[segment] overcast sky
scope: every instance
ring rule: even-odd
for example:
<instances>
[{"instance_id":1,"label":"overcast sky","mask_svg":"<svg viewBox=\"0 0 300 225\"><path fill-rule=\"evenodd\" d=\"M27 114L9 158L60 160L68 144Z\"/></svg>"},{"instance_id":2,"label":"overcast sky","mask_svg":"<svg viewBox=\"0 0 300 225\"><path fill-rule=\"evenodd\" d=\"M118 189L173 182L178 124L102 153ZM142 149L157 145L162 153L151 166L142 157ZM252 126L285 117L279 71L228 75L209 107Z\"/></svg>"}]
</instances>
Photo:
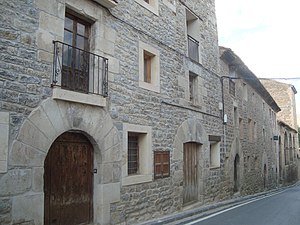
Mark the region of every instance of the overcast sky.
<instances>
[{"instance_id":1,"label":"overcast sky","mask_svg":"<svg viewBox=\"0 0 300 225\"><path fill-rule=\"evenodd\" d=\"M283 1L275 0L215 0L219 38L219 45L230 48L236 53L257 77L268 78L300 78L300 47L299 43L300 37L300 1L296 0L287 0ZM300 80L280 80L283 82L290 82L295 86L298 92L296 102L299 114L300 102Z\"/></svg>"}]
</instances>

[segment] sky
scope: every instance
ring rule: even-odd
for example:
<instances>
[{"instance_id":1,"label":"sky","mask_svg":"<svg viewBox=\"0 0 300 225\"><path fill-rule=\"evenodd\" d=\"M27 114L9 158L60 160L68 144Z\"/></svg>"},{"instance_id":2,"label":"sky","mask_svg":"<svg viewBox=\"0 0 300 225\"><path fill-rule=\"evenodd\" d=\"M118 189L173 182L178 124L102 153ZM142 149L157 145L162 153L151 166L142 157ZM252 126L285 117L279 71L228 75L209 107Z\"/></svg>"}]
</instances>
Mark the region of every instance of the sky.
<instances>
[{"instance_id":1,"label":"sky","mask_svg":"<svg viewBox=\"0 0 300 225\"><path fill-rule=\"evenodd\" d=\"M293 84L298 92L296 96L297 113L300 113L300 58L298 57L300 54L300 12L300 1L296 0L227 0L215 0L216 7L217 21L219 40L219 45L230 48L235 52L255 75L260 78L299 78L291 80L279 80L279 81Z\"/></svg>"}]
</instances>

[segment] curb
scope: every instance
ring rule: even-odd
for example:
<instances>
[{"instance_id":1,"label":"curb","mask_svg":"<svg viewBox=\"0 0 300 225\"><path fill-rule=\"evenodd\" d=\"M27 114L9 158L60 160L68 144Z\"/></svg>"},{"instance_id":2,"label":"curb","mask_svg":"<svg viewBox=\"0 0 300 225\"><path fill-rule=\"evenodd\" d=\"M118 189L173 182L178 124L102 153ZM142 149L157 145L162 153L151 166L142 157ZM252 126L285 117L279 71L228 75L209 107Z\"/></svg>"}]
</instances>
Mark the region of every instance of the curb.
<instances>
[{"instance_id":1,"label":"curb","mask_svg":"<svg viewBox=\"0 0 300 225\"><path fill-rule=\"evenodd\" d=\"M234 198L220 202L215 203L208 205L203 205L193 209L191 209L184 211L179 211L174 213L157 219L146 221L142 223L138 223L138 225L159 225L171 223L182 220L189 217L193 217L197 215L198 214L202 214L198 217L203 217L212 214L212 213L208 211L219 208L224 207L223 209L229 208L233 206L235 206L243 202L265 196L271 195L275 193L283 191L287 189L295 186L300 185L300 182L295 182L297 183L287 186L281 187L267 191L245 196L239 197Z\"/></svg>"}]
</instances>

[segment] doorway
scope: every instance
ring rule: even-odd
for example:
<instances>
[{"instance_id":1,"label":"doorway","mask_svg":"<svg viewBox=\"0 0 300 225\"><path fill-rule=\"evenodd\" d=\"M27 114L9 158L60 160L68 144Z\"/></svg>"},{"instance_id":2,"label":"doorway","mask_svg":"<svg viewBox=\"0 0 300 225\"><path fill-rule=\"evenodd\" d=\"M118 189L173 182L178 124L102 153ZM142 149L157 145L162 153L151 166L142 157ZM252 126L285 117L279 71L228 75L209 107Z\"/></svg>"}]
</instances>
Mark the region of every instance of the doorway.
<instances>
[{"instance_id":1,"label":"doorway","mask_svg":"<svg viewBox=\"0 0 300 225\"><path fill-rule=\"evenodd\" d=\"M184 174L184 180L183 199L183 203L184 205L191 204L197 201L198 201L198 153L200 145L200 144L193 142L189 142L184 144L183 170Z\"/></svg>"},{"instance_id":2,"label":"doorway","mask_svg":"<svg viewBox=\"0 0 300 225\"><path fill-rule=\"evenodd\" d=\"M234 161L234 191L235 193L239 191L240 187L240 173L239 169L240 165L239 167L240 163L240 158L238 154L236 154Z\"/></svg>"},{"instance_id":3,"label":"doorway","mask_svg":"<svg viewBox=\"0 0 300 225\"><path fill-rule=\"evenodd\" d=\"M93 215L93 148L87 137L80 133L70 132L66 132L59 136L52 144L45 160L44 185L44 192L45 196L44 207L44 225L72 225L87 224L91 223Z\"/></svg>"}]
</instances>

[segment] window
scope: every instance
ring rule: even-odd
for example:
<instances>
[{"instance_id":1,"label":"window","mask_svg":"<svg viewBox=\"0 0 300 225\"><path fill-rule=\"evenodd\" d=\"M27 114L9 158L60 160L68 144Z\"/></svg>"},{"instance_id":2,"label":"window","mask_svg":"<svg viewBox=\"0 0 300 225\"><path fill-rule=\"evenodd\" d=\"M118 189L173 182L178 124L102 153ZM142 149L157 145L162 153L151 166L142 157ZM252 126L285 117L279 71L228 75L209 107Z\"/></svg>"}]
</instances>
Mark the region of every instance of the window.
<instances>
[{"instance_id":1,"label":"window","mask_svg":"<svg viewBox=\"0 0 300 225\"><path fill-rule=\"evenodd\" d=\"M248 138L251 143L253 140L253 127L252 120L250 119L248 119Z\"/></svg>"},{"instance_id":2,"label":"window","mask_svg":"<svg viewBox=\"0 0 300 225\"><path fill-rule=\"evenodd\" d=\"M220 145L221 137L219 136L215 136L209 135L210 149L210 167L213 168L220 167Z\"/></svg>"},{"instance_id":3,"label":"window","mask_svg":"<svg viewBox=\"0 0 300 225\"><path fill-rule=\"evenodd\" d=\"M154 55L144 50L144 82L151 83L151 67L152 59L154 56Z\"/></svg>"},{"instance_id":4,"label":"window","mask_svg":"<svg viewBox=\"0 0 300 225\"><path fill-rule=\"evenodd\" d=\"M186 18L187 36L187 40L188 54L189 58L193 60L194 61L199 62L201 61L199 55L200 57L200 39L201 35L199 27L200 27L200 22L198 18L195 14L190 11L186 9Z\"/></svg>"},{"instance_id":5,"label":"window","mask_svg":"<svg viewBox=\"0 0 300 225\"><path fill-rule=\"evenodd\" d=\"M152 181L153 156L152 153L152 131L151 127L124 123L123 126L123 143L124 155L126 159L126 163L122 164L122 184L123 186L141 183L148 182Z\"/></svg>"},{"instance_id":6,"label":"window","mask_svg":"<svg viewBox=\"0 0 300 225\"><path fill-rule=\"evenodd\" d=\"M105 106L106 102L105 98L108 94L108 59L96 54L89 52L91 51L90 44L91 40L90 35L92 29L94 34L94 32L99 32L99 21L93 21L89 18L86 18L82 15L69 9L66 9L64 21L64 29L62 30L63 42L59 41L53 41L54 47L52 84L53 90L52 98L68 101L99 106ZM93 43L93 49L98 48L100 44ZM95 14L91 14L91 18L94 18ZM77 11L76 7L73 9Z\"/></svg>"},{"instance_id":7,"label":"window","mask_svg":"<svg viewBox=\"0 0 300 225\"><path fill-rule=\"evenodd\" d=\"M128 135L128 175L137 174L138 174L139 164L139 151L138 140L139 138L137 133L133 133L129 132Z\"/></svg>"},{"instance_id":8,"label":"window","mask_svg":"<svg viewBox=\"0 0 300 225\"><path fill-rule=\"evenodd\" d=\"M70 90L79 92L88 93L89 75L89 54L87 53L89 50L89 42L90 24L79 18L68 13L66 13L64 28L64 43L68 45L63 47L62 64L62 77L61 84L62 88Z\"/></svg>"},{"instance_id":9,"label":"window","mask_svg":"<svg viewBox=\"0 0 300 225\"><path fill-rule=\"evenodd\" d=\"M170 152L168 151L155 151L154 154L154 178L158 179L159 178L169 177L170 175Z\"/></svg>"},{"instance_id":10,"label":"window","mask_svg":"<svg viewBox=\"0 0 300 225\"><path fill-rule=\"evenodd\" d=\"M145 89L147 89L156 92L160 92L160 74L159 55L159 51L154 48L151 46L141 42L139 42L139 86Z\"/></svg>"},{"instance_id":11,"label":"window","mask_svg":"<svg viewBox=\"0 0 300 225\"><path fill-rule=\"evenodd\" d=\"M158 15L158 0L134 0L143 7L150 11L151 12L157 15Z\"/></svg>"},{"instance_id":12,"label":"window","mask_svg":"<svg viewBox=\"0 0 300 225\"><path fill-rule=\"evenodd\" d=\"M238 120L238 118L237 107L234 107L234 113L233 124L235 128L237 128Z\"/></svg>"},{"instance_id":13,"label":"window","mask_svg":"<svg viewBox=\"0 0 300 225\"><path fill-rule=\"evenodd\" d=\"M254 139L255 140L257 140L257 123L255 122L253 122L253 131L254 135L253 133Z\"/></svg>"},{"instance_id":14,"label":"window","mask_svg":"<svg viewBox=\"0 0 300 225\"><path fill-rule=\"evenodd\" d=\"M189 72L189 99L192 104L196 104L197 102L197 97L198 93L197 88L197 75L191 72Z\"/></svg>"},{"instance_id":15,"label":"window","mask_svg":"<svg viewBox=\"0 0 300 225\"><path fill-rule=\"evenodd\" d=\"M246 101L248 100L248 94L247 87L246 83L243 83L242 86L243 96L243 100Z\"/></svg>"},{"instance_id":16,"label":"window","mask_svg":"<svg viewBox=\"0 0 300 225\"><path fill-rule=\"evenodd\" d=\"M229 93L233 96L235 96L235 82L231 79L229 79Z\"/></svg>"}]
</instances>

